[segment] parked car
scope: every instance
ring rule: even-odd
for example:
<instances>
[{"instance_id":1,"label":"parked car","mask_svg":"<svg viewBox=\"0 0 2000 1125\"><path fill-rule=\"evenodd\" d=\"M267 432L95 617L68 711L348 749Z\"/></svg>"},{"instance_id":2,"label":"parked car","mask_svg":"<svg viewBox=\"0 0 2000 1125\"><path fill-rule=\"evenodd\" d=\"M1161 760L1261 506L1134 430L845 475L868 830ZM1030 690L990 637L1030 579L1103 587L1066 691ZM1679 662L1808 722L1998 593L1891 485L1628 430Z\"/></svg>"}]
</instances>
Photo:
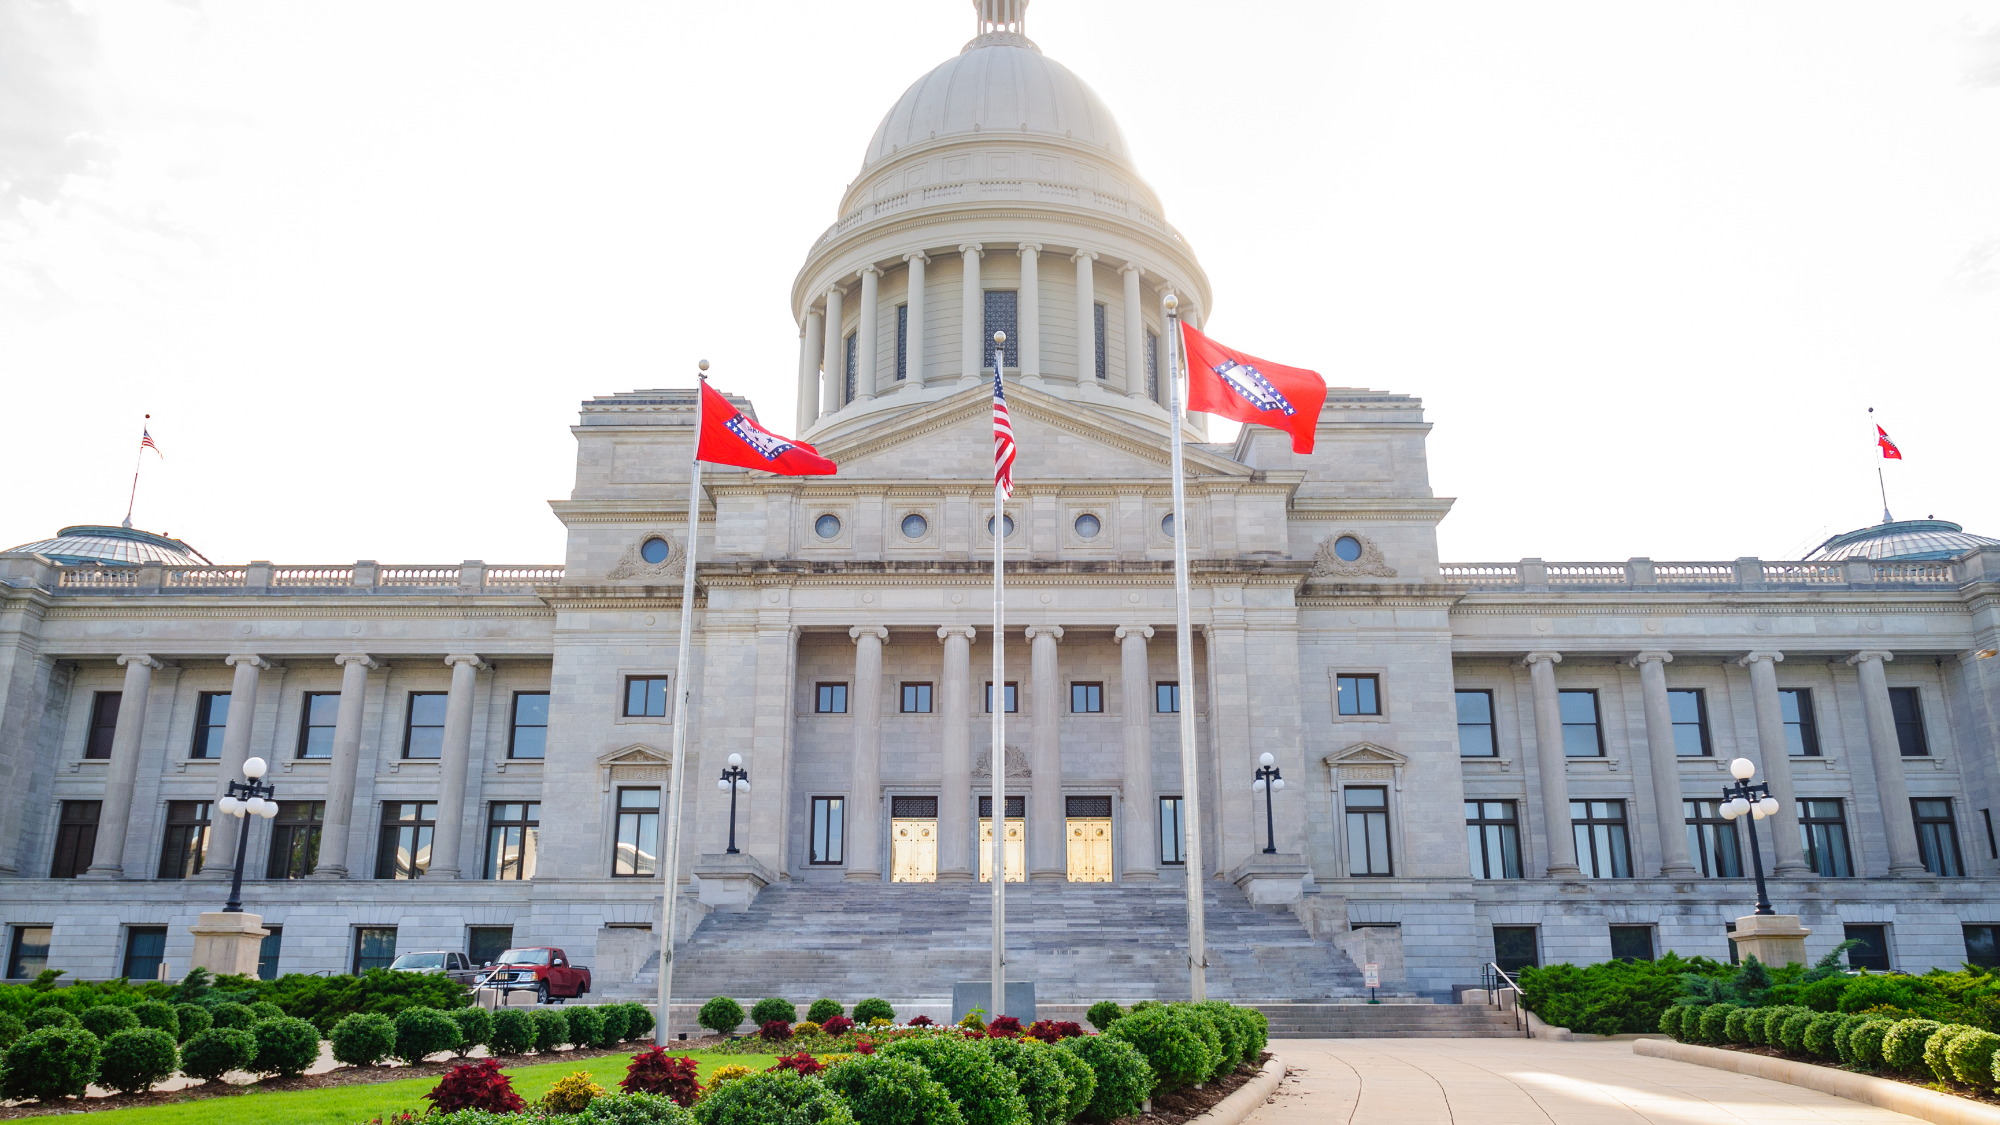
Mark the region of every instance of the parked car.
<instances>
[{"instance_id":1,"label":"parked car","mask_svg":"<svg viewBox=\"0 0 2000 1125\"><path fill-rule=\"evenodd\" d=\"M481 975L481 970L475 967L466 954L454 951L427 951L405 953L397 956L389 967L393 971L440 973L459 983L470 985Z\"/></svg>"},{"instance_id":2,"label":"parked car","mask_svg":"<svg viewBox=\"0 0 2000 1125\"><path fill-rule=\"evenodd\" d=\"M573 965L563 949L552 947L522 947L505 950L497 960L488 964L476 984L500 989L503 993L530 990L536 992L538 1002L547 1003L556 999L579 998L590 992L591 974L589 967Z\"/></svg>"}]
</instances>

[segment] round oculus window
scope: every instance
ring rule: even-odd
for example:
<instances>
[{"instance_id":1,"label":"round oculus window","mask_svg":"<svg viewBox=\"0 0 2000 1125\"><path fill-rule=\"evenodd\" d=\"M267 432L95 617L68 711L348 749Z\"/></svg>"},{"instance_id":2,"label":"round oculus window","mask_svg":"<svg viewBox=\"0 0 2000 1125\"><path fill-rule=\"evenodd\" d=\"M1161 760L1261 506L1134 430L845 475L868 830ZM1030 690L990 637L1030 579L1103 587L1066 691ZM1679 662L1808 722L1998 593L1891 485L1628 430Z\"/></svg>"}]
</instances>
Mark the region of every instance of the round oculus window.
<instances>
[{"instance_id":1,"label":"round oculus window","mask_svg":"<svg viewBox=\"0 0 2000 1125\"><path fill-rule=\"evenodd\" d=\"M1087 513L1078 516L1074 523L1075 531L1080 538L1087 539L1095 538L1101 532L1101 521L1096 515Z\"/></svg>"},{"instance_id":2,"label":"round oculus window","mask_svg":"<svg viewBox=\"0 0 2000 1125\"><path fill-rule=\"evenodd\" d=\"M841 520L836 516L830 513L819 516L815 522L815 532L820 538L830 540L838 537L841 531Z\"/></svg>"},{"instance_id":3,"label":"round oculus window","mask_svg":"<svg viewBox=\"0 0 2000 1125\"><path fill-rule=\"evenodd\" d=\"M922 514L912 513L905 516L901 522L901 531L906 538L914 540L923 538L927 532L929 526L926 519Z\"/></svg>"},{"instance_id":4,"label":"round oculus window","mask_svg":"<svg viewBox=\"0 0 2000 1125\"><path fill-rule=\"evenodd\" d=\"M1165 536L1170 539L1174 538L1175 534L1175 522L1174 515L1170 513L1165 516L1161 522L1161 528Z\"/></svg>"},{"instance_id":5,"label":"round oculus window","mask_svg":"<svg viewBox=\"0 0 2000 1125\"><path fill-rule=\"evenodd\" d=\"M1341 560L1350 562L1358 560L1361 556L1363 551L1361 543L1355 538L1351 536L1341 536L1334 542L1334 553Z\"/></svg>"},{"instance_id":6,"label":"round oculus window","mask_svg":"<svg viewBox=\"0 0 2000 1125\"><path fill-rule=\"evenodd\" d=\"M1004 518L1004 537L1011 537L1015 529L1015 522L1010 515ZM994 520L989 516L987 528L989 536L993 533L994 525Z\"/></svg>"},{"instance_id":7,"label":"round oculus window","mask_svg":"<svg viewBox=\"0 0 2000 1125\"><path fill-rule=\"evenodd\" d=\"M664 563L670 555L670 547L665 539L658 537L646 539L640 546L640 555L646 563L656 565Z\"/></svg>"}]
</instances>

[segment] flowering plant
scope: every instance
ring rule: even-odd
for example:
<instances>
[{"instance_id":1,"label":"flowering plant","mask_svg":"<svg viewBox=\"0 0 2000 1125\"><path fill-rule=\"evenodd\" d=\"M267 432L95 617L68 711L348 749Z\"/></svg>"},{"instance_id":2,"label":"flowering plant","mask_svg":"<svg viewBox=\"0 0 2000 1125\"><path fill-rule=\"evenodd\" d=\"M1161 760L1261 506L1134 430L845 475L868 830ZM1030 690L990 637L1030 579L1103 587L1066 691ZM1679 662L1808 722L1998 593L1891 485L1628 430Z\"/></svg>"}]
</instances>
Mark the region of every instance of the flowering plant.
<instances>
[{"instance_id":1,"label":"flowering plant","mask_svg":"<svg viewBox=\"0 0 2000 1125\"><path fill-rule=\"evenodd\" d=\"M432 1112L447 1113L463 1109L474 1109L497 1113L515 1113L524 1109L527 1103L512 1089L510 1077L500 1071L496 1060L486 1059L475 1065L470 1064L453 1067L436 1086L423 1096L434 1106Z\"/></svg>"},{"instance_id":2,"label":"flowering plant","mask_svg":"<svg viewBox=\"0 0 2000 1125\"><path fill-rule=\"evenodd\" d=\"M667 1054L664 1048L656 1046L632 1056L625 1078L618 1085L627 1093L643 1093L666 1096L684 1107L691 1106L699 1095L700 1084L695 1060L685 1057L676 1058Z\"/></svg>"},{"instance_id":3,"label":"flowering plant","mask_svg":"<svg viewBox=\"0 0 2000 1125\"><path fill-rule=\"evenodd\" d=\"M759 1031L759 1037L765 1041L781 1042L791 1039L794 1033L790 1024L782 1020L771 1020L762 1024Z\"/></svg>"},{"instance_id":4,"label":"flowering plant","mask_svg":"<svg viewBox=\"0 0 2000 1125\"><path fill-rule=\"evenodd\" d=\"M987 1026L988 1038L1009 1038L1017 1036L1021 1033L1022 1027L1018 1019L1011 1016L1002 1015L994 1018Z\"/></svg>"},{"instance_id":5,"label":"flowering plant","mask_svg":"<svg viewBox=\"0 0 2000 1125\"><path fill-rule=\"evenodd\" d=\"M835 1015L819 1025L819 1030L828 1036L838 1036L846 1033L854 1027L854 1021L845 1016Z\"/></svg>"},{"instance_id":6,"label":"flowering plant","mask_svg":"<svg viewBox=\"0 0 2000 1125\"><path fill-rule=\"evenodd\" d=\"M789 1056L780 1056L776 1064L766 1070L793 1070L804 1076L810 1076L825 1069L824 1065L807 1052L801 1051Z\"/></svg>"},{"instance_id":7,"label":"flowering plant","mask_svg":"<svg viewBox=\"0 0 2000 1125\"><path fill-rule=\"evenodd\" d=\"M934 1026L934 1021L927 1016L923 1015L917 1015L907 1022L909 1027L927 1027Z\"/></svg>"}]
</instances>

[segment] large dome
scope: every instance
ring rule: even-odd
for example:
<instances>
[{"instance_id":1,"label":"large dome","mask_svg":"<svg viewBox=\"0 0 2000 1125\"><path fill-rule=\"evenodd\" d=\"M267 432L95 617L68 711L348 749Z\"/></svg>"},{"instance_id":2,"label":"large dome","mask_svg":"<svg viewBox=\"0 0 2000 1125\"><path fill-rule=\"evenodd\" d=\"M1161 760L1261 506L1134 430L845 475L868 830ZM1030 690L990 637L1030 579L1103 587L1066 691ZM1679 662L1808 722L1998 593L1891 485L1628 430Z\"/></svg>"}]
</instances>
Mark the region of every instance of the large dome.
<instances>
[{"instance_id":1,"label":"large dome","mask_svg":"<svg viewBox=\"0 0 2000 1125\"><path fill-rule=\"evenodd\" d=\"M87 565L92 563L186 565L201 565L208 561L183 541L131 528L103 525L76 525L61 529L55 538L27 543L9 549L6 554L37 554L66 565Z\"/></svg>"},{"instance_id":2,"label":"large dome","mask_svg":"<svg viewBox=\"0 0 2000 1125\"><path fill-rule=\"evenodd\" d=\"M2000 540L1967 533L1958 524L1934 519L1887 522L1831 537L1806 556L1808 560L1833 560L1849 558L1908 561L1948 559L1983 547L2000 545Z\"/></svg>"}]
</instances>

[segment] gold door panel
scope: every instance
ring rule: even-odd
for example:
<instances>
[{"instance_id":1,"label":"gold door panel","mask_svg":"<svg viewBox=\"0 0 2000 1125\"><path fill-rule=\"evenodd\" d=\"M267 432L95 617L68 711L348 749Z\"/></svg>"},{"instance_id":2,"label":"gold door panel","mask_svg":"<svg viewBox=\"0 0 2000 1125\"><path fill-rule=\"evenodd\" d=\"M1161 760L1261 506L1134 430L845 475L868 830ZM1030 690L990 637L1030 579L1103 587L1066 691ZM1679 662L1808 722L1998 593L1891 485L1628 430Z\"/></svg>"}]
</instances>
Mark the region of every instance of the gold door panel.
<instances>
[{"instance_id":1,"label":"gold door panel","mask_svg":"<svg viewBox=\"0 0 2000 1125\"><path fill-rule=\"evenodd\" d=\"M1072 882L1112 882L1112 821L1107 818L1071 818L1066 821L1067 837L1067 879Z\"/></svg>"},{"instance_id":2,"label":"gold door panel","mask_svg":"<svg viewBox=\"0 0 2000 1125\"><path fill-rule=\"evenodd\" d=\"M938 821L934 819L894 819L892 823L892 882L936 882Z\"/></svg>"},{"instance_id":3,"label":"gold door panel","mask_svg":"<svg viewBox=\"0 0 2000 1125\"><path fill-rule=\"evenodd\" d=\"M1003 843L1006 883L1025 882L1025 820L1009 819L1005 821L1006 836ZM980 881L991 881L992 823L990 818L981 818L980 823Z\"/></svg>"}]
</instances>

